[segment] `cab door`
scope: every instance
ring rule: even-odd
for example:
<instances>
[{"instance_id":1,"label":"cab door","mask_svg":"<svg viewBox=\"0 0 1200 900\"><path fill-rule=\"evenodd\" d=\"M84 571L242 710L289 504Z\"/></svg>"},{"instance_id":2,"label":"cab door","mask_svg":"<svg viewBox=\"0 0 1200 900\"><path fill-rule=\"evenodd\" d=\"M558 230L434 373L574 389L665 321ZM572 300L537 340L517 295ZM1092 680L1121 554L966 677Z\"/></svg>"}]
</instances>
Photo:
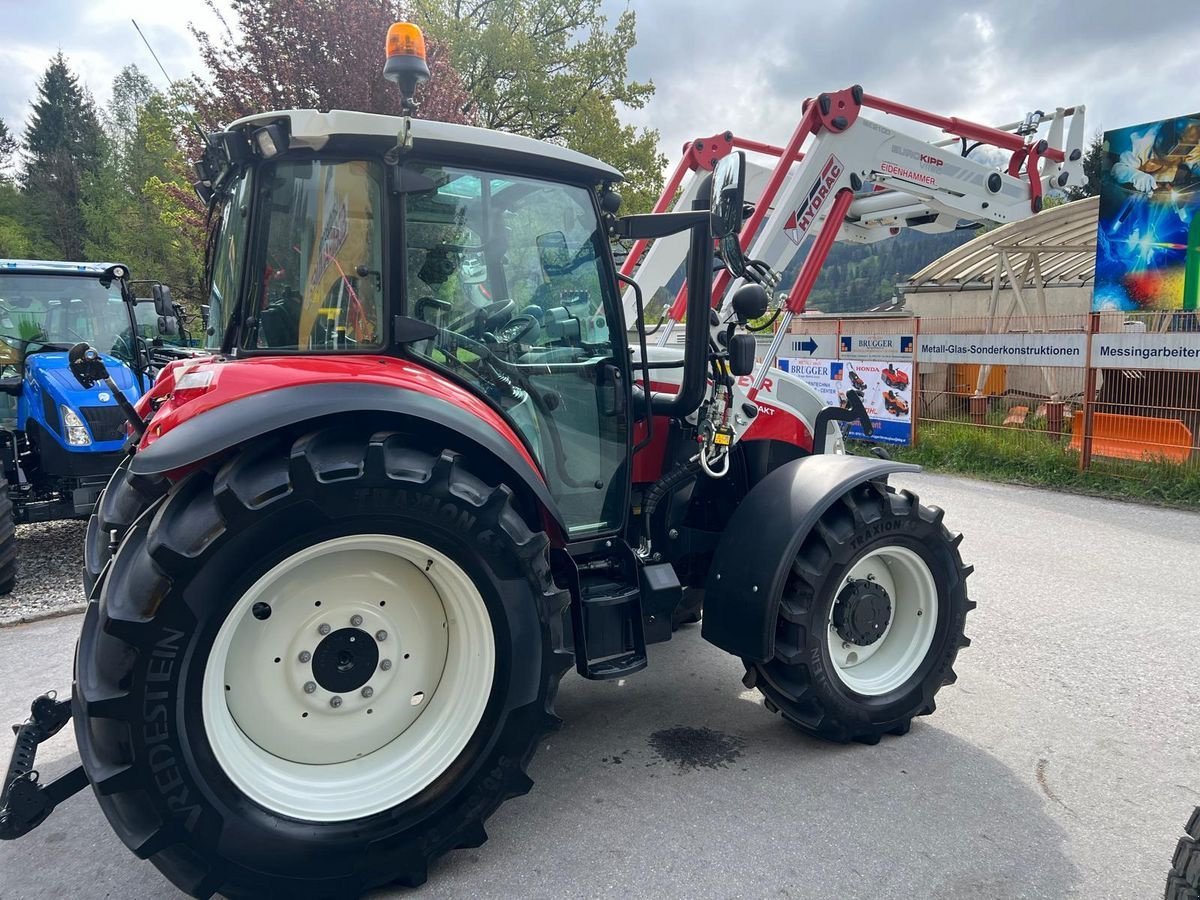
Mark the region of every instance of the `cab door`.
<instances>
[{"instance_id":1,"label":"cab door","mask_svg":"<svg viewBox=\"0 0 1200 900\"><path fill-rule=\"evenodd\" d=\"M423 183L435 187L405 193L406 279L408 313L440 325L439 337L413 349L463 379L496 403L531 445L574 541L614 533L623 527L628 509L630 436L628 358L611 260L592 192L582 187L512 175L436 166L417 167Z\"/></svg>"}]
</instances>

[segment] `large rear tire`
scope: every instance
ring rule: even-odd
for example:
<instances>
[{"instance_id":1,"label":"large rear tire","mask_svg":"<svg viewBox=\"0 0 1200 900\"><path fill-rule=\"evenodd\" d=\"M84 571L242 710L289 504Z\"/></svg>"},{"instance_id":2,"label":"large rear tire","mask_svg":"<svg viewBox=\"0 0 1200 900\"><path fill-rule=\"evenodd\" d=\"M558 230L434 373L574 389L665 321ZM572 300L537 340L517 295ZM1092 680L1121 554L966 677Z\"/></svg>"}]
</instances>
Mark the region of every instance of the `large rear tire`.
<instances>
[{"instance_id":1,"label":"large rear tire","mask_svg":"<svg viewBox=\"0 0 1200 900\"><path fill-rule=\"evenodd\" d=\"M104 568L112 557L112 547L119 545L129 527L155 500L166 492L169 483L162 477L147 478L132 475L129 470L129 459L125 458L116 469L99 497L89 519L85 537L83 570L81 576L85 597L90 598Z\"/></svg>"},{"instance_id":2,"label":"large rear tire","mask_svg":"<svg viewBox=\"0 0 1200 900\"><path fill-rule=\"evenodd\" d=\"M1178 841L1166 885L1165 896L1166 900L1198 900L1200 896L1200 806L1192 812L1186 828L1187 834Z\"/></svg>"},{"instance_id":3,"label":"large rear tire","mask_svg":"<svg viewBox=\"0 0 1200 900\"><path fill-rule=\"evenodd\" d=\"M269 443L248 446L214 473L193 472L131 525L87 612L76 661L75 726L82 760L105 814L125 844L193 896L355 896L386 883L421 884L431 860L454 848L479 846L486 838L482 822L505 800L529 791L526 766L542 736L558 723L551 709L560 676L572 659L562 648L562 615L569 597L551 581L545 534L532 530L515 508L510 488L484 484L450 451L437 456L408 448L396 433L354 434L342 429L312 433L288 447Z\"/></svg>"},{"instance_id":4,"label":"large rear tire","mask_svg":"<svg viewBox=\"0 0 1200 900\"><path fill-rule=\"evenodd\" d=\"M914 717L934 712L936 691L956 678L952 667L959 648L970 644L963 632L967 612L976 605L967 596L965 580L971 569L963 565L958 550L959 539L942 526L942 510L921 506L915 494L897 491L881 482L869 482L852 489L834 503L802 544L782 592L773 659L763 664L747 662L746 686L759 688L768 707L812 735L839 742L877 743L883 734L906 734Z\"/></svg>"},{"instance_id":5,"label":"large rear tire","mask_svg":"<svg viewBox=\"0 0 1200 900\"><path fill-rule=\"evenodd\" d=\"M9 494L9 486L7 480L0 473L0 595L6 595L12 592L16 582L18 553L12 503Z\"/></svg>"}]
</instances>

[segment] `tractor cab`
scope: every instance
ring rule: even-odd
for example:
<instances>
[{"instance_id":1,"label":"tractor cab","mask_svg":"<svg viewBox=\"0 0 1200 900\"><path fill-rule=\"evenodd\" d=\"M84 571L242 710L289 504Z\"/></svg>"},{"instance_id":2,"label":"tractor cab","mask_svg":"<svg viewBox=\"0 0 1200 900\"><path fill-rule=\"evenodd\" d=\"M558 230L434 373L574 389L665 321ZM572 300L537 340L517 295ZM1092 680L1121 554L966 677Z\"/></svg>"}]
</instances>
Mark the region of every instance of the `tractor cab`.
<instances>
[{"instance_id":1,"label":"tractor cab","mask_svg":"<svg viewBox=\"0 0 1200 900\"><path fill-rule=\"evenodd\" d=\"M508 422L537 462L572 540L613 534L623 529L629 504L630 358L602 203L620 174L598 161L519 137L463 126L413 120L405 124L409 145L394 163L385 159L397 145L398 119L350 112L291 111L240 120L226 134L244 150L220 181L220 217L206 346L236 357L394 355L417 363L479 396ZM250 152L262 132L272 133L273 155Z\"/></svg>"}]
</instances>

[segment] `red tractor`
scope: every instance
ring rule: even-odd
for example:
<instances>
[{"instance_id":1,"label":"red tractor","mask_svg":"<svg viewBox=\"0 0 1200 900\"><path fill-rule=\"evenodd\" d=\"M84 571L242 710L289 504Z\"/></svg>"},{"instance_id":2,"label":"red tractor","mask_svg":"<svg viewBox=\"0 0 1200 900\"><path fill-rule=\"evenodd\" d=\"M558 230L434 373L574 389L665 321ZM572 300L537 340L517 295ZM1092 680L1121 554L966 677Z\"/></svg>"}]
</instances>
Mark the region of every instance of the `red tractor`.
<instances>
[{"instance_id":1,"label":"red tractor","mask_svg":"<svg viewBox=\"0 0 1200 900\"><path fill-rule=\"evenodd\" d=\"M903 370L897 370L893 364L889 364L881 373L881 377L885 384L889 387L899 391L907 389L909 382L909 376Z\"/></svg>"},{"instance_id":2,"label":"red tractor","mask_svg":"<svg viewBox=\"0 0 1200 900\"><path fill-rule=\"evenodd\" d=\"M484 819L533 785L525 769L544 735L559 725L553 698L568 668L591 680L627 677L647 666L646 646L703 614L702 637L740 659L768 709L818 738L874 744L930 712L965 639L968 571L941 513L886 480L915 466L843 453L835 421L865 412L820 407L802 384L771 368L762 400L744 388L757 363L746 322L763 314L767 292L752 282L730 295L733 318L714 335L710 314L715 237L732 261L742 220L744 161L735 153L720 162L691 211L617 217L619 172L585 155L523 137L415 118L412 91L426 74L419 31L402 23L389 32L387 72L401 83L404 117L298 110L252 115L209 137L198 189L211 206L209 358L172 362L137 406L135 449L109 483L89 527L86 554L91 595L78 645L72 698L40 697L21 731L0 806L0 837L19 837L40 823L61 799L88 784L123 842L192 896L348 896L394 882L419 885L435 857L485 842ZM685 346L647 349L641 316L627 328L609 239L651 239L678 233L689 241ZM36 745L73 717L82 767L45 785L32 772ZM103 364L82 344L71 358L81 381L103 379Z\"/></svg>"}]
</instances>

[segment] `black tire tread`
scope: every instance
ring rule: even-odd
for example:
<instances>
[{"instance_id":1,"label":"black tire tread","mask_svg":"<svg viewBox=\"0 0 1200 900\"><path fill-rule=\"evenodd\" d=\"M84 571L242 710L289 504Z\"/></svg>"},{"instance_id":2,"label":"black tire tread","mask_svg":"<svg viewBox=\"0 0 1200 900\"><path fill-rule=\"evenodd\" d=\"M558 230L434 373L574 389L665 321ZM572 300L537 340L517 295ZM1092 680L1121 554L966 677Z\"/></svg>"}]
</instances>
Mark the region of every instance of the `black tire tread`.
<instances>
[{"instance_id":1,"label":"black tire tread","mask_svg":"<svg viewBox=\"0 0 1200 900\"><path fill-rule=\"evenodd\" d=\"M922 685L922 698L903 718L881 725L862 722L850 725L835 716L813 688L812 674L804 654L804 630L810 621L816 590L826 575L835 553L856 535L858 529L880 520L886 512L895 517L917 516L934 528L952 557L959 587L963 590L964 609L969 612L977 605L965 596L965 580L973 568L963 565L957 549L962 536L953 534L942 523L944 513L940 508L921 506L918 496L907 490L898 491L880 481L871 481L841 496L820 519L800 549L793 564L780 601L780 619L795 631L793 640L776 639L774 663L787 667L786 690L759 667L747 662L746 686L756 686L765 697L764 706L809 734L839 743L859 742L874 745L885 735L903 735L909 732L912 718L931 714L936 710L935 695L941 687L957 680L953 665L957 651L971 643L961 632L951 637L954 644L940 682L928 678Z\"/></svg>"},{"instance_id":2,"label":"black tire tread","mask_svg":"<svg viewBox=\"0 0 1200 900\"><path fill-rule=\"evenodd\" d=\"M7 595L14 589L17 575L18 552L12 502L9 495L9 485L4 476L0 474L0 595Z\"/></svg>"},{"instance_id":3,"label":"black tire tread","mask_svg":"<svg viewBox=\"0 0 1200 900\"><path fill-rule=\"evenodd\" d=\"M1172 859L1172 865L1167 878L1165 893L1166 900L1198 900L1200 896L1200 807L1196 807L1190 817L1186 828L1187 834L1178 840Z\"/></svg>"},{"instance_id":4,"label":"black tire tread","mask_svg":"<svg viewBox=\"0 0 1200 900\"><path fill-rule=\"evenodd\" d=\"M165 494L169 484L162 476L149 477L132 475L129 471L129 459L120 464L99 496L88 522L85 540L83 569L81 576L85 595L90 598L111 555L110 545L114 536L118 544L133 523L149 505Z\"/></svg>"},{"instance_id":5,"label":"black tire tread","mask_svg":"<svg viewBox=\"0 0 1200 900\"><path fill-rule=\"evenodd\" d=\"M468 471L454 451L431 454L404 446L402 434L378 430L365 440L331 429L303 435L288 446L265 441L242 449L215 472L197 471L175 484L159 499L141 499L141 514L125 526L125 538L88 610L78 652L76 688L76 731L82 760L99 796L114 798L101 806L123 842L140 856L148 857L181 888L194 896L262 896L261 889L232 881L220 860L203 859L186 841L182 828L162 819L122 759L129 723L138 717L121 687L153 622L153 609L130 607L126 583L141 583L140 596L161 595L170 579L186 576L207 548L254 513L296 493L336 481L355 482L370 473L375 482L412 482L425 485L434 493L470 504L515 547L540 606L545 661L539 703L512 712L497 745L506 747L520 764L501 769L503 784L483 801L470 807L472 815L422 839L404 854L403 871L389 875L392 882L415 887L424 882L431 861L450 849L477 847L488 838L482 824L504 800L527 793L533 783L525 770L543 736L562 725L553 708L559 680L574 659L565 647L562 620L570 595L554 583L548 559L546 534L532 530L516 509L513 491L505 485L489 486ZM286 886L288 896L355 895L386 882L354 884L297 881ZM135 505L124 500L97 507L102 523L113 523L108 510L130 511ZM128 478L117 482L122 493L134 490ZM109 720L98 728L88 727L97 720Z\"/></svg>"}]
</instances>

